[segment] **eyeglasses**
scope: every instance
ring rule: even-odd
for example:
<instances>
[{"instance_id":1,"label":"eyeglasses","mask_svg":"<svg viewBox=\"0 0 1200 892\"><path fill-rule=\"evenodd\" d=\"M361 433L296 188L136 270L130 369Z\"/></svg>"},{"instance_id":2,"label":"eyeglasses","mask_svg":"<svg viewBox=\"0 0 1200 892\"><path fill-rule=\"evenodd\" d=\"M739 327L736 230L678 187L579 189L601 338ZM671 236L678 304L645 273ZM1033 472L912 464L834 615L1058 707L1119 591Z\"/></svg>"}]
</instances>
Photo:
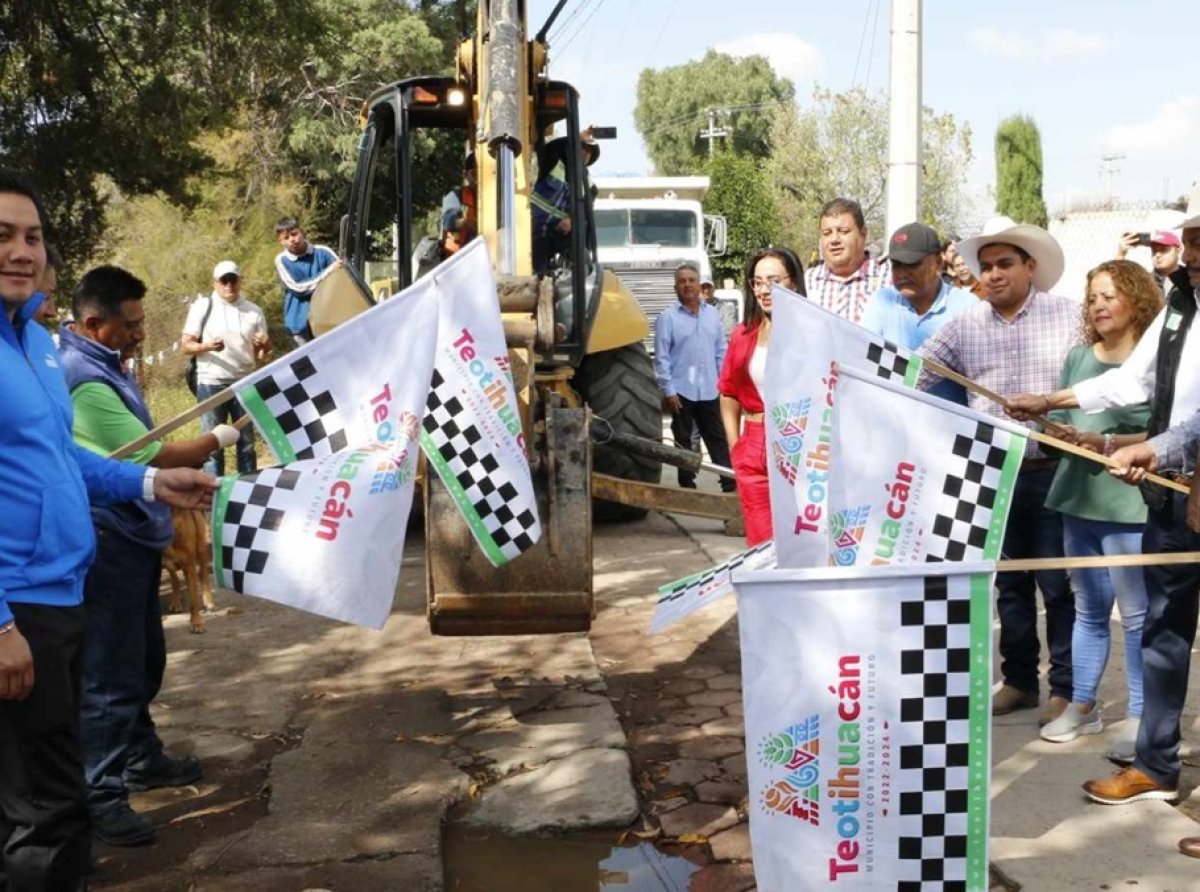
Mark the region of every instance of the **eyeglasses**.
<instances>
[{"instance_id":1,"label":"eyeglasses","mask_svg":"<svg viewBox=\"0 0 1200 892\"><path fill-rule=\"evenodd\" d=\"M768 290L775 285L777 285L791 282L791 276L770 276L762 278L751 278L750 284L752 291Z\"/></svg>"},{"instance_id":2,"label":"eyeglasses","mask_svg":"<svg viewBox=\"0 0 1200 892\"><path fill-rule=\"evenodd\" d=\"M240 281L240 277L228 273L227 275L221 276L218 281L222 284L228 285Z\"/></svg>"}]
</instances>

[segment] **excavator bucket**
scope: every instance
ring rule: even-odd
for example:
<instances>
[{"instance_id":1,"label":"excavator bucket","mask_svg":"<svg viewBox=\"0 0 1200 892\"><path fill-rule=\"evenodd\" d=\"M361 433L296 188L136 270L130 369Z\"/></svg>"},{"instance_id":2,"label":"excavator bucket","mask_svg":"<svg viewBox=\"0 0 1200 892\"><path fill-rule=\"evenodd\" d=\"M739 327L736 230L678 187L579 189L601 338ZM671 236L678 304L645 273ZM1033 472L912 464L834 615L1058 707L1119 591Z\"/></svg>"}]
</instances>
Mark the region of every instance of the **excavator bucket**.
<instances>
[{"instance_id":1,"label":"excavator bucket","mask_svg":"<svg viewBox=\"0 0 1200 892\"><path fill-rule=\"evenodd\" d=\"M445 487L434 474L427 475L425 489L428 618L432 632L443 635L484 635L587 631L592 618L591 451L586 409L547 405L543 422L537 423L531 451L531 466L543 536L537 544L503 567L495 568L480 549Z\"/></svg>"}]
</instances>

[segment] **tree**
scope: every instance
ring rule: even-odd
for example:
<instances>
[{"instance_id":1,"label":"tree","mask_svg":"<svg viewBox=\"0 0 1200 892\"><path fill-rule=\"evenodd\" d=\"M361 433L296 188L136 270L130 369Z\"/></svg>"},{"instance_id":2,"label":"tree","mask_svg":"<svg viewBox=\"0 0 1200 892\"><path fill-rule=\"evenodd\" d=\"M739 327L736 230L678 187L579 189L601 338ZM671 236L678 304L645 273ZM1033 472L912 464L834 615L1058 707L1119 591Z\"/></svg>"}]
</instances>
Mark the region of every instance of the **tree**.
<instances>
[{"instance_id":1,"label":"tree","mask_svg":"<svg viewBox=\"0 0 1200 892\"><path fill-rule=\"evenodd\" d=\"M797 250L807 265L817 260L817 227L820 208L834 197L852 198L862 205L871 241L881 247L885 238L888 136L888 108L886 95L857 89L840 94L817 87L808 106L786 105L776 110L770 133L771 156L765 169L781 215L782 240ZM923 180L921 220L946 234L959 228L966 211L963 195L967 168L972 158L970 126L957 123L951 114L937 115L927 107L923 113Z\"/></svg>"},{"instance_id":2,"label":"tree","mask_svg":"<svg viewBox=\"0 0 1200 892\"><path fill-rule=\"evenodd\" d=\"M724 216L727 222L727 250L723 256L713 258L713 273L716 281L729 276L740 283L746 261L752 253L773 243L779 231L779 214L759 160L729 151L721 151L706 164L706 173L711 177L711 184L704 201L705 213Z\"/></svg>"},{"instance_id":3,"label":"tree","mask_svg":"<svg viewBox=\"0 0 1200 892\"><path fill-rule=\"evenodd\" d=\"M715 123L730 131L725 143L736 153L764 157L769 153L768 137L772 110L782 104L792 104L795 93L792 81L776 75L765 57L757 55L737 58L709 49L701 60L659 70L644 69L639 76L634 120L657 170L664 175L679 175L695 171L709 153L708 144L698 134L709 125L708 109L716 109Z\"/></svg>"},{"instance_id":4,"label":"tree","mask_svg":"<svg viewBox=\"0 0 1200 892\"><path fill-rule=\"evenodd\" d=\"M1044 228L1048 222L1048 215L1043 196L1043 161L1039 130L1031 117L1016 115L1003 120L997 129L995 140L995 152L997 168L997 190L996 206L998 213L1009 217L1018 223L1029 223Z\"/></svg>"}]
</instances>

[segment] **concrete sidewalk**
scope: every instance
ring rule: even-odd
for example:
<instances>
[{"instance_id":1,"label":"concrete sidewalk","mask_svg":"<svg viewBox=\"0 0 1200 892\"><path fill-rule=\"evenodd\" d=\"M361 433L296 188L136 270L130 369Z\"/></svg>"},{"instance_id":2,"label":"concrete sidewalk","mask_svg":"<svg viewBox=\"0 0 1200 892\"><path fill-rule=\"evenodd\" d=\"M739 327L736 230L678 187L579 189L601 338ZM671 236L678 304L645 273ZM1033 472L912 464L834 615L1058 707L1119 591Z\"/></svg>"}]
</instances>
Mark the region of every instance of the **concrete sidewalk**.
<instances>
[{"instance_id":1,"label":"concrete sidewalk","mask_svg":"<svg viewBox=\"0 0 1200 892\"><path fill-rule=\"evenodd\" d=\"M1188 741L1200 739L1197 707L1200 703L1200 671L1191 673L1188 704L1183 723L1185 763L1180 807L1157 801L1108 808L1085 799L1079 787L1086 780L1107 775L1117 768L1105 758L1125 716L1126 705L1123 642L1119 621L1113 619L1113 649L1100 691L1106 726L1104 734L1080 738L1069 744L1051 744L1038 738L1037 710L1021 711L993 720L991 861L1000 880L1013 889L1055 892L1062 890L1105 890L1134 887L1151 892L1182 892L1200 889L1200 862L1176 852L1179 837L1200 835L1196 817L1200 817L1200 767L1190 764ZM742 547L740 542L723 536L712 521L679 517L675 519L715 562L726 559Z\"/></svg>"}]
</instances>

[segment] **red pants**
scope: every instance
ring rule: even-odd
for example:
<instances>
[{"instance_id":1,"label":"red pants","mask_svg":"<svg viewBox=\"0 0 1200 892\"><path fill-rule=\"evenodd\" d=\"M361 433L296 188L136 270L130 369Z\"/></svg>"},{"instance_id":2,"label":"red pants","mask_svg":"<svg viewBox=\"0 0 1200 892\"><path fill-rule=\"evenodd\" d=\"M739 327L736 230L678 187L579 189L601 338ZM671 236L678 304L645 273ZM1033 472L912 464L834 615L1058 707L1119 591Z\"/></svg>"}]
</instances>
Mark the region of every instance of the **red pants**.
<instances>
[{"instance_id":1,"label":"red pants","mask_svg":"<svg viewBox=\"0 0 1200 892\"><path fill-rule=\"evenodd\" d=\"M748 422L744 426L742 433L733 448L731 457L746 530L746 542L751 547L773 537L769 491L765 432L763 422Z\"/></svg>"}]
</instances>

